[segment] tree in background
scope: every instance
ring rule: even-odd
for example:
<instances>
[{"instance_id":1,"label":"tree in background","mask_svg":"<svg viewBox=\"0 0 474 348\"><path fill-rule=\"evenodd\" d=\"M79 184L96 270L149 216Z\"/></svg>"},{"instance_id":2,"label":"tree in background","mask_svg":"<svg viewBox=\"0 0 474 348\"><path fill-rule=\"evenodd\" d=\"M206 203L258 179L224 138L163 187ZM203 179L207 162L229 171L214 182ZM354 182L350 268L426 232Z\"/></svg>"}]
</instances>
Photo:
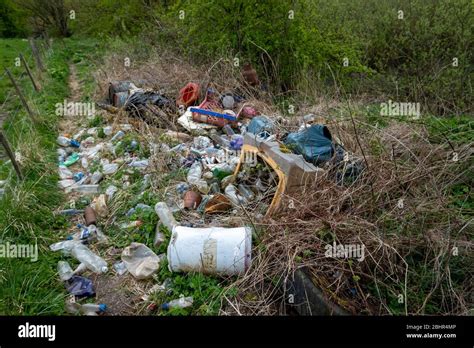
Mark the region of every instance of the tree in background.
<instances>
[{"instance_id":1,"label":"tree in background","mask_svg":"<svg viewBox=\"0 0 474 348\"><path fill-rule=\"evenodd\" d=\"M4 37L9 38L14 37L25 36L27 32L26 27L26 17L24 12L19 8L10 0L2 0L0 3L0 37Z\"/></svg>"},{"instance_id":2,"label":"tree in background","mask_svg":"<svg viewBox=\"0 0 474 348\"><path fill-rule=\"evenodd\" d=\"M68 37L72 34L68 25L69 11L66 7L65 0L16 0L17 5L28 12L34 32L37 34L51 30L56 34L63 37Z\"/></svg>"}]
</instances>

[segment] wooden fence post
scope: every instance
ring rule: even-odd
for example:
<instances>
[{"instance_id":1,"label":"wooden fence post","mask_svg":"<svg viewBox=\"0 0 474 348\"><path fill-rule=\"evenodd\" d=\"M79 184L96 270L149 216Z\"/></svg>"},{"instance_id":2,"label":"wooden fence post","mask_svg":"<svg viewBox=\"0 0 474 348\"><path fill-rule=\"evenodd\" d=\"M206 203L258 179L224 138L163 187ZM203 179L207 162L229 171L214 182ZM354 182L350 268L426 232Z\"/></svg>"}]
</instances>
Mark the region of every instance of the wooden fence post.
<instances>
[{"instance_id":1,"label":"wooden fence post","mask_svg":"<svg viewBox=\"0 0 474 348\"><path fill-rule=\"evenodd\" d=\"M41 90L35 81L33 76L26 61L26 60L22 54L20 54L20 57L25 67L27 73L30 78L31 82L32 82L33 86L38 93Z\"/></svg>"},{"instance_id":2,"label":"wooden fence post","mask_svg":"<svg viewBox=\"0 0 474 348\"><path fill-rule=\"evenodd\" d=\"M33 54L35 58L37 66L41 71L45 71L45 69L40 56L38 49L34 40L35 39L30 38L29 41L31 48Z\"/></svg>"},{"instance_id":3,"label":"wooden fence post","mask_svg":"<svg viewBox=\"0 0 474 348\"><path fill-rule=\"evenodd\" d=\"M2 144L6 151L10 159L17 174L19 179L23 181L23 175L21 171L20 167L10 146L7 140L2 131L0 131L0 143Z\"/></svg>"},{"instance_id":4,"label":"wooden fence post","mask_svg":"<svg viewBox=\"0 0 474 348\"><path fill-rule=\"evenodd\" d=\"M27 111L35 123L36 121L36 116L30 108L26 100L19 87L10 71L6 68L5 69L5 70L13 85L23 105Z\"/></svg>"}]
</instances>

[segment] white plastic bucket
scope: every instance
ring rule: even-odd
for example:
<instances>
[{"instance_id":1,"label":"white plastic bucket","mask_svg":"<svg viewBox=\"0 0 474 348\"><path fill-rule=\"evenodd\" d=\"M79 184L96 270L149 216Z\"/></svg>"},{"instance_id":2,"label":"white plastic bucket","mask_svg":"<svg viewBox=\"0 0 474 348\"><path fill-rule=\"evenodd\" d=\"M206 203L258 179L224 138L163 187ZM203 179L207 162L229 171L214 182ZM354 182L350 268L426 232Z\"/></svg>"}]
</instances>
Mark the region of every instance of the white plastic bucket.
<instances>
[{"instance_id":1,"label":"white plastic bucket","mask_svg":"<svg viewBox=\"0 0 474 348\"><path fill-rule=\"evenodd\" d=\"M229 275L237 275L243 273L250 267L251 261L252 231L250 227L228 228L217 227L205 228L194 228L179 226L175 226L173 230L167 253L168 263L170 271L175 272L201 272L206 274Z\"/></svg>"}]
</instances>

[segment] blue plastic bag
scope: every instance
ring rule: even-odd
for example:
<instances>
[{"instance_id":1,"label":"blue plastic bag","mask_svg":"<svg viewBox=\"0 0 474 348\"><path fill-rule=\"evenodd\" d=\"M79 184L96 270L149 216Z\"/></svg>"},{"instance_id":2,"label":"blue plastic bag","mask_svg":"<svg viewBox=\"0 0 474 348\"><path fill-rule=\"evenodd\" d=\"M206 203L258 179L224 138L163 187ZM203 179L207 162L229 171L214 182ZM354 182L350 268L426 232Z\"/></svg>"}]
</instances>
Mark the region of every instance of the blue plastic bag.
<instances>
[{"instance_id":1,"label":"blue plastic bag","mask_svg":"<svg viewBox=\"0 0 474 348\"><path fill-rule=\"evenodd\" d=\"M310 162L316 165L322 164L333 157L334 149L332 141L332 137L327 127L323 125L312 125L311 127L307 128L302 131L288 134L284 142L294 153L303 155L306 161Z\"/></svg>"},{"instance_id":2,"label":"blue plastic bag","mask_svg":"<svg viewBox=\"0 0 474 348\"><path fill-rule=\"evenodd\" d=\"M251 121L248 126L247 131L250 133L254 134L263 138L266 138L272 134L273 132L274 125L272 120L265 116L255 116Z\"/></svg>"},{"instance_id":3,"label":"blue plastic bag","mask_svg":"<svg viewBox=\"0 0 474 348\"><path fill-rule=\"evenodd\" d=\"M84 277L78 276L73 276L68 282L67 289L70 294L80 297L90 297L95 295L95 291L94 290L92 281Z\"/></svg>"}]
</instances>

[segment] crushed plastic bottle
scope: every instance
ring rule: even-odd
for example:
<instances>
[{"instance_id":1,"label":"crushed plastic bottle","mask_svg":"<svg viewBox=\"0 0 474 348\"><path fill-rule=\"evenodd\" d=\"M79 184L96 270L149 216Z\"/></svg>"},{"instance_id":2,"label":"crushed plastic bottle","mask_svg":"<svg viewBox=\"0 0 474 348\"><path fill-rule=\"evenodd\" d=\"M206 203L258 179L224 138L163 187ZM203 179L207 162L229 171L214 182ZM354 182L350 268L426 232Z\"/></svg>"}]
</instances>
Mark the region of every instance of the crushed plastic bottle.
<instances>
[{"instance_id":1,"label":"crushed plastic bottle","mask_svg":"<svg viewBox=\"0 0 474 348\"><path fill-rule=\"evenodd\" d=\"M194 185L201 179L202 173L202 167L200 162L195 162L191 167L187 175L187 180L189 184Z\"/></svg>"},{"instance_id":2,"label":"crushed plastic bottle","mask_svg":"<svg viewBox=\"0 0 474 348\"><path fill-rule=\"evenodd\" d=\"M77 314L75 315L82 314L88 316L96 316L99 314L97 313L102 313L106 311L108 307L104 304L94 304L88 303L84 304L80 304L76 302L67 302L65 307L67 312L71 314Z\"/></svg>"},{"instance_id":3,"label":"crushed plastic bottle","mask_svg":"<svg viewBox=\"0 0 474 348\"><path fill-rule=\"evenodd\" d=\"M74 273L71 267L68 262L64 261L59 261L58 264L58 272L59 276L62 281L66 281L70 279L74 274Z\"/></svg>"},{"instance_id":4,"label":"crushed plastic bottle","mask_svg":"<svg viewBox=\"0 0 474 348\"><path fill-rule=\"evenodd\" d=\"M117 186L111 185L107 187L106 192L105 191L108 200L112 199L115 194L118 190Z\"/></svg>"},{"instance_id":5,"label":"crushed plastic bottle","mask_svg":"<svg viewBox=\"0 0 474 348\"><path fill-rule=\"evenodd\" d=\"M92 185L96 185L102 180L103 176L104 175L100 172L97 171L93 173L91 177L90 182Z\"/></svg>"},{"instance_id":6,"label":"crushed plastic bottle","mask_svg":"<svg viewBox=\"0 0 474 348\"><path fill-rule=\"evenodd\" d=\"M58 171L59 171L59 175L60 179L64 180L65 179L72 179L73 177L73 172L68 169L67 167L63 166L59 166Z\"/></svg>"},{"instance_id":7,"label":"crushed plastic bottle","mask_svg":"<svg viewBox=\"0 0 474 348\"><path fill-rule=\"evenodd\" d=\"M111 164L107 164L103 165L103 174L106 175L110 175L116 173L118 169L118 164L114 163L109 163Z\"/></svg>"},{"instance_id":8,"label":"crushed plastic bottle","mask_svg":"<svg viewBox=\"0 0 474 348\"><path fill-rule=\"evenodd\" d=\"M79 154L75 153L73 153L73 154L66 158L66 160L64 162L64 166L68 167L74 164L80 159Z\"/></svg>"},{"instance_id":9,"label":"crushed plastic bottle","mask_svg":"<svg viewBox=\"0 0 474 348\"><path fill-rule=\"evenodd\" d=\"M108 270L106 261L99 256L95 254L86 246L82 244L76 244L71 251L72 256L74 257L82 263L84 263L88 269L96 273L106 273Z\"/></svg>"},{"instance_id":10,"label":"crushed plastic bottle","mask_svg":"<svg viewBox=\"0 0 474 348\"><path fill-rule=\"evenodd\" d=\"M99 185L81 185L79 186L74 186L70 187L71 191L76 192L87 194L95 194L99 192Z\"/></svg>"},{"instance_id":11,"label":"crushed plastic bottle","mask_svg":"<svg viewBox=\"0 0 474 348\"><path fill-rule=\"evenodd\" d=\"M167 310L175 308L184 308L191 307L193 304L193 297L179 297L181 298L177 299L171 301L167 303L162 304L161 308L165 310Z\"/></svg>"},{"instance_id":12,"label":"crushed plastic bottle","mask_svg":"<svg viewBox=\"0 0 474 348\"><path fill-rule=\"evenodd\" d=\"M128 164L129 167L140 168L144 168L148 167L149 163L148 159L143 159L145 160L134 160Z\"/></svg>"}]
</instances>

